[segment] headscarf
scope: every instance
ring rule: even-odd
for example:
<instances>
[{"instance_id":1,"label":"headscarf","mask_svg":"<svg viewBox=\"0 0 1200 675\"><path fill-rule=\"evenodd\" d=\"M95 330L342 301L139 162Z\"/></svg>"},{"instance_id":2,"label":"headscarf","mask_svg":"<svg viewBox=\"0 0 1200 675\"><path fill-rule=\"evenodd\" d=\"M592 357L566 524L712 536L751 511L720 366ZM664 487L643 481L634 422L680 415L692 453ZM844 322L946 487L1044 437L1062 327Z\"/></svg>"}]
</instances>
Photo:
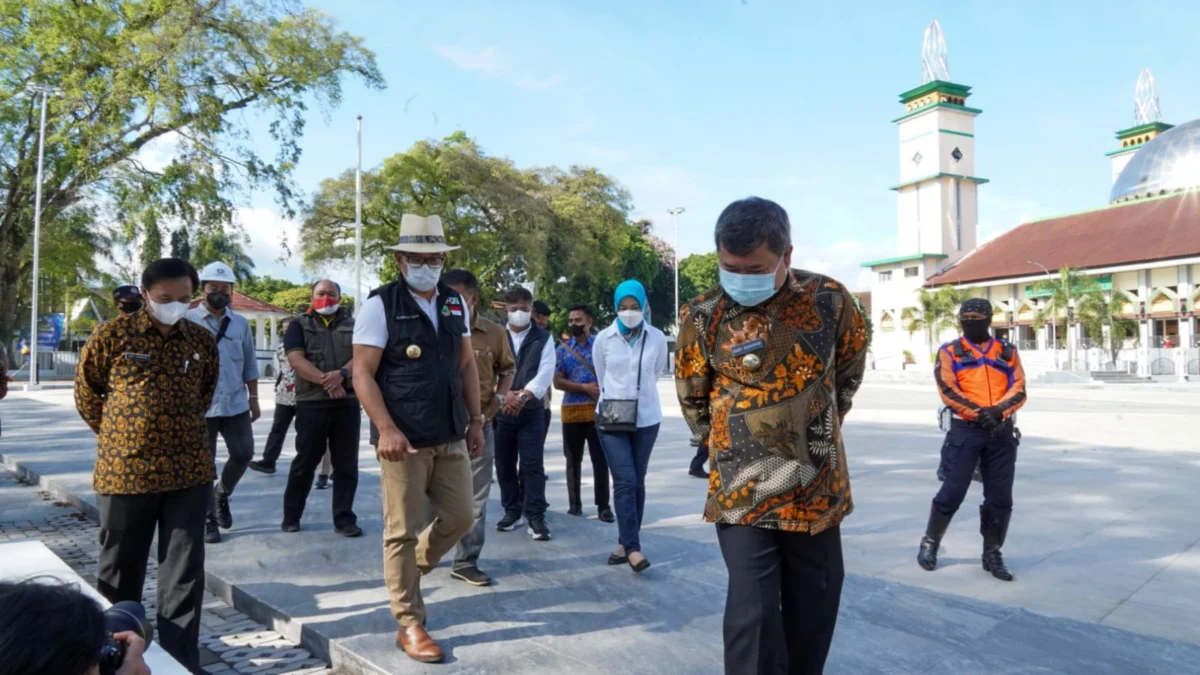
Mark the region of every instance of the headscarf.
<instances>
[{"instance_id":1,"label":"headscarf","mask_svg":"<svg viewBox=\"0 0 1200 675\"><path fill-rule=\"evenodd\" d=\"M648 319L650 311L644 286L638 281L633 279L621 282L614 291L614 310L619 311L620 301L627 297L631 297L637 300L643 313L643 323L634 328L628 328L617 318L616 324L620 334L630 340L635 339Z\"/></svg>"},{"instance_id":2,"label":"headscarf","mask_svg":"<svg viewBox=\"0 0 1200 675\"><path fill-rule=\"evenodd\" d=\"M962 303L959 312L959 319L963 334L967 339L976 344L983 344L991 338L990 330L993 314L993 307L988 300L981 298L971 298Z\"/></svg>"}]
</instances>

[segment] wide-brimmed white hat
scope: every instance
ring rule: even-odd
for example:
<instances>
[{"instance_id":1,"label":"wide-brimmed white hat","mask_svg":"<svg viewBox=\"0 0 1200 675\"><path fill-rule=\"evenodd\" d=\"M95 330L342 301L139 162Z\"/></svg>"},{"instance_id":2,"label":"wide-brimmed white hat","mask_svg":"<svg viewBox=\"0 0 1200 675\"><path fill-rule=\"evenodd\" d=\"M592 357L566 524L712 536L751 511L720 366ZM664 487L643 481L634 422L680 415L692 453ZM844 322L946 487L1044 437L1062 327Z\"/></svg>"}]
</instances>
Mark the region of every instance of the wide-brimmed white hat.
<instances>
[{"instance_id":1,"label":"wide-brimmed white hat","mask_svg":"<svg viewBox=\"0 0 1200 675\"><path fill-rule=\"evenodd\" d=\"M436 253L456 250L461 247L446 244L443 226L439 216L424 217L412 214L403 214L400 229L398 244L388 248L395 251L422 253Z\"/></svg>"}]
</instances>

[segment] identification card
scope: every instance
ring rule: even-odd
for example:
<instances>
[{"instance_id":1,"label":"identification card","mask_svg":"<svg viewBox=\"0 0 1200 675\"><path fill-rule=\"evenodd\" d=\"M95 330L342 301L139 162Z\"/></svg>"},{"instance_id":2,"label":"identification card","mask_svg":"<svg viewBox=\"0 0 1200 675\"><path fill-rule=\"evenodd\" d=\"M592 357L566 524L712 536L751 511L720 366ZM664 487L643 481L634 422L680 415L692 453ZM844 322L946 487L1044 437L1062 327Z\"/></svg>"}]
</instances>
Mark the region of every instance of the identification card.
<instances>
[{"instance_id":1,"label":"identification card","mask_svg":"<svg viewBox=\"0 0 1200 675\"><path fill-rule=\"evenodd\" d=\"M148 361L152 358L149 354L145 354L130 352L124 353L124 358L131 360L139 361L143 362Z\"/></svg>"},{"instance_id":2,"label":"identification card","mask_svg":"<svg viewBox=\"0 0 1200 675\"><path fill-rule=\"evenodd\" d=\"M765 346L765 341L762 339L756 339L751 341L734 345L731 349L733 356L742 356L751 352L761 349Z\"/></svg>"}]
</instances>

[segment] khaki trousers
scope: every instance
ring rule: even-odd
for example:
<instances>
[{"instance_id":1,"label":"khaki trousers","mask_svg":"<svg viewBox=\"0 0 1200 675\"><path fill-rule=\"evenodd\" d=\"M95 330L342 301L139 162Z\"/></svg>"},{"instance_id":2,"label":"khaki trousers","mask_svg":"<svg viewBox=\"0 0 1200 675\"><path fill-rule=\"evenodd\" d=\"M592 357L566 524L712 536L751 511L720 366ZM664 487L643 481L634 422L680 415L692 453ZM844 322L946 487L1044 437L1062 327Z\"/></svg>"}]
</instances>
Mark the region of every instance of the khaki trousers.
<instances>
[{"instance_id":1,"label":"khaki trousers","mask_svg":"<svg viewBox=\"0 0 1200 675\"><path fill-rule=\"evenodd\" d=\"M424 624L425 609L420 590L421 571L429 572L473 525L473 497L471 461L464 440L447 444L420 449L399 462L381 461L381 481L384 515L383 556L385 580L389 590L392 614L402 627ZM427 501L433 512L433 521L424 528Z\"/></svg>"}]
</instances>

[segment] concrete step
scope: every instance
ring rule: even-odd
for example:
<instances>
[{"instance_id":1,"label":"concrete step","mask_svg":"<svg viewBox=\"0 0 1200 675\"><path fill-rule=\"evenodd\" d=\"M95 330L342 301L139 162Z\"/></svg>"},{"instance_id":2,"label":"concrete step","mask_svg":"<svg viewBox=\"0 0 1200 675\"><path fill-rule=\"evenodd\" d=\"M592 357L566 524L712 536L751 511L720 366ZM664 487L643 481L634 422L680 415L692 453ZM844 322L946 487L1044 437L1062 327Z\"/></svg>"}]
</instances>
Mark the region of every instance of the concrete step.
<instances>
[{"instance_id":1,"label":"concrete step","mask_svg":"<svg viewBox=\"0 0 1200 675\"><path fill-rule=\"evenodd\" d=\"M1134 375L1126 372L1102 371L1095 371L1090 373L1093 379L1107 383L1142 383L1152 381L1153 378Z\"/></svg>"}]
</instances>

